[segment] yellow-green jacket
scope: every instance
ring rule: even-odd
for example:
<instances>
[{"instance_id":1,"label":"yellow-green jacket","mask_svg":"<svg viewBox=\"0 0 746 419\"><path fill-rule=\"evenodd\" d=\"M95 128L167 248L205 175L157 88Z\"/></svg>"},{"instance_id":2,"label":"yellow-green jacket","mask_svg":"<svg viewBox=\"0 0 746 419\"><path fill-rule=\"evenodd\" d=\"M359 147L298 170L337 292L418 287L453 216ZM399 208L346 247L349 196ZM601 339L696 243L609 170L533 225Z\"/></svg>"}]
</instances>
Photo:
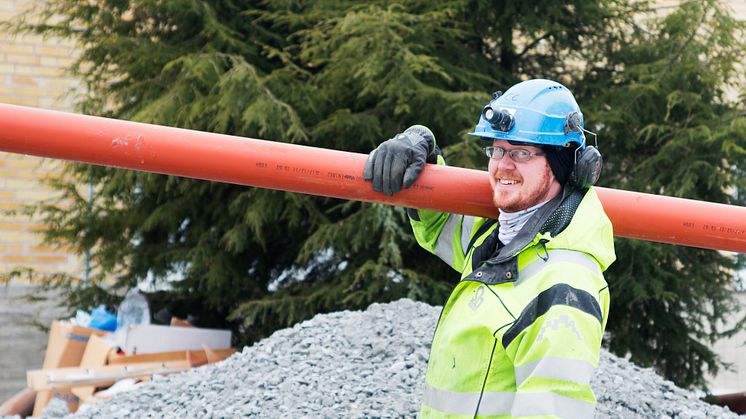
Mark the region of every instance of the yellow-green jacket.
<instances>
[{"instance_id":1,"label":"yellow-green jacket","mask_svg":"<svg viewBox=\"0 0 746 419\"><path fill-rule=\"evenodd\" d=\"M593 416L596 400L589 383L598 362L601 343L609 308L609 290L602 273L615 260L612 227L592 187L586 191L566 192L539 209L508 246L499 245L497 220L428 211L408 210L417 242L461 273L461 278L444 307L433 339L421 409L421 417L557 417L580 418Z\"/></svg>"}]
</instances>

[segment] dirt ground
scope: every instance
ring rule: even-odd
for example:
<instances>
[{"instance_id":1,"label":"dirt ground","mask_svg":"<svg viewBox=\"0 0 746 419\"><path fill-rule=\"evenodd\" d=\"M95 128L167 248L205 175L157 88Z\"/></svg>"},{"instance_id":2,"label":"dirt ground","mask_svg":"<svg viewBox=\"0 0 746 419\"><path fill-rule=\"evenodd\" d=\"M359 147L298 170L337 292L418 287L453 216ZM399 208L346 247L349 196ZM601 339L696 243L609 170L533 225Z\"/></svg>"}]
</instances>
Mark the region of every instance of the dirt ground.
<instances>
[{"instance_id":1,"label":"dirt ground","mask_svg":"<svg viewBox=\"0 0 746 419\"><path fill-rule=\"evenodd\" d=\"M7 286L0 284L0 403L19 391L26 386L26 369L41 368L46 347L47 335L31 324L35 320L45 325L50 325L51 321L65 312L55 305L55 299L30 303L20 297L32 290L30 285L11 284Z\"/></svg>"}]
</instances>

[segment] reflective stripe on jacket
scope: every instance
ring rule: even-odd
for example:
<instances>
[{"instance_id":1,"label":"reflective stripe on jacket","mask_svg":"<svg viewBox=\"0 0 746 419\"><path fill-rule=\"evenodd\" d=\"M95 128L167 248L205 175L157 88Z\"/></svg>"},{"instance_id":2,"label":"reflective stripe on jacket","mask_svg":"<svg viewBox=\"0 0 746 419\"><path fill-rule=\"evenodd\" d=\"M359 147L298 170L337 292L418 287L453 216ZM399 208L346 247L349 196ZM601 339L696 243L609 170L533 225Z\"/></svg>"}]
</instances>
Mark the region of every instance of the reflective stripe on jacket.
<instances>
[{"instance_id":1,"label":"reflective stripe on jacket","mask_svg":"<svg viewBox=\"0 0 746 419\"><path fill-rule=\"evenodd\" d=\"M428 211L409 211L417 242L462 273L462 280L455 288L444 307L433 339L420 417L529 416L582 418L593 416L596 400L589 383L597 364L609 306L609 292L602 273L615 259L611 226L592 187L585 194L577 192L577 202L567 217L569 223L558 232L541 232L525 239L529 243L517 250L514 257L498 256L497 224L494 220ZM557 218L557 211L568 211L568 207L561 204L544 218Z\"/></svg>"}]
</instances>

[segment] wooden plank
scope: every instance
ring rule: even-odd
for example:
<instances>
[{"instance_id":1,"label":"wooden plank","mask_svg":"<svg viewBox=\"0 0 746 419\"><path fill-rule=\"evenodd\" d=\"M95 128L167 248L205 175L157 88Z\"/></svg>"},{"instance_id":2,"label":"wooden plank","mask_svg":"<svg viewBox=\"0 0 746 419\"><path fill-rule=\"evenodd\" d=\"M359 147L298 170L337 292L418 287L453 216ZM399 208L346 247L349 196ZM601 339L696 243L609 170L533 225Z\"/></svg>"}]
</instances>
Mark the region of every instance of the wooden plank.
<instances>
[{"instance_id":1,"label":"wooden plank","mask_svg":"<svg viewBox=\"0 0 746 419\"><path fill-rule=\"evenodd\" d=\"M36 391L46 391L54 389L68 388L93 385L97 387L108 386L120 379L127 378L138 378L149 377L155 374L164 375L183 371L192 367L185 361L171 361L169 362L161 362L106 366L93 368L64 368L33 370L27 372L27 379L29 386Z\"/></svg>"},{"instance_id":2,"label":"wooden plank","mask_svg":"<svg viewBox=\"0 0 746 419\"><path fill-rule=\"evenodd\" d=\"M207 363L210 364L215 363L221 361L226 358L223 357L215 351L211 350L207 345L202 345L205 354L207 358Z\"/></svg>"},{"instance_id":3,"label":"wooden plank","mask_svg":"<svg viewBox=\"0 0 746 419\"><path fill-rule=\"evenodd\" d=\"M109 343L103 338L95 335L91 335L87 344L79 366L81 368L94 368L106 365L107 355L114 350ZM95 386L91 385L87 386L76 387L72 389L72 393L78 397L81 401L85 402L91 398L95 390Z\"/></svg>"},{"instance_id":4,"label":"wooden plank","mask_svg":"<svg viewBox=\"0 0 746 419\"><path fill-rule=\"evenodd\" d=\"M112 352L108 357L108 364L113 365L134 364L148 362L156 362L179 361L191 359L193 366L199 366L208 363L208 358L204 350L191 350L185 351L161 352L157 353L133 355L119 355ZM228 348L224 349L212 350L217 356L224 359L236 352L235 348Z\"/></svg>"}]
</instances>

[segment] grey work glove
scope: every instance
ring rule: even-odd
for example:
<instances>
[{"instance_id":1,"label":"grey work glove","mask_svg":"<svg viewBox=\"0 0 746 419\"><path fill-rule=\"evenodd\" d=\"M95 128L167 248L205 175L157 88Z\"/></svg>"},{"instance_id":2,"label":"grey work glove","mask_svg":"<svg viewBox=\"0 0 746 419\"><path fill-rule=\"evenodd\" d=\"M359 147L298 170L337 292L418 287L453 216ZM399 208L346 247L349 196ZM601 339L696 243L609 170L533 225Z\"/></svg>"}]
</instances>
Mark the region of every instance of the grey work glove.
<instances>
[{"instance_id":1,"label":"grey work glove","mask_svg":"<svg viewBox=\"0 0 746 419\"><path fill-rule=\"evenodd\" d=\"M435 140L433 133L427 128L421 125L414 125L395 137L384 142L370 153L366 162L363 175L365 180L372 180L372 185L374 190L390 196L404 188L409 188L419 176L428 158L434 156Z\"/></svg>"}]
</instances>

